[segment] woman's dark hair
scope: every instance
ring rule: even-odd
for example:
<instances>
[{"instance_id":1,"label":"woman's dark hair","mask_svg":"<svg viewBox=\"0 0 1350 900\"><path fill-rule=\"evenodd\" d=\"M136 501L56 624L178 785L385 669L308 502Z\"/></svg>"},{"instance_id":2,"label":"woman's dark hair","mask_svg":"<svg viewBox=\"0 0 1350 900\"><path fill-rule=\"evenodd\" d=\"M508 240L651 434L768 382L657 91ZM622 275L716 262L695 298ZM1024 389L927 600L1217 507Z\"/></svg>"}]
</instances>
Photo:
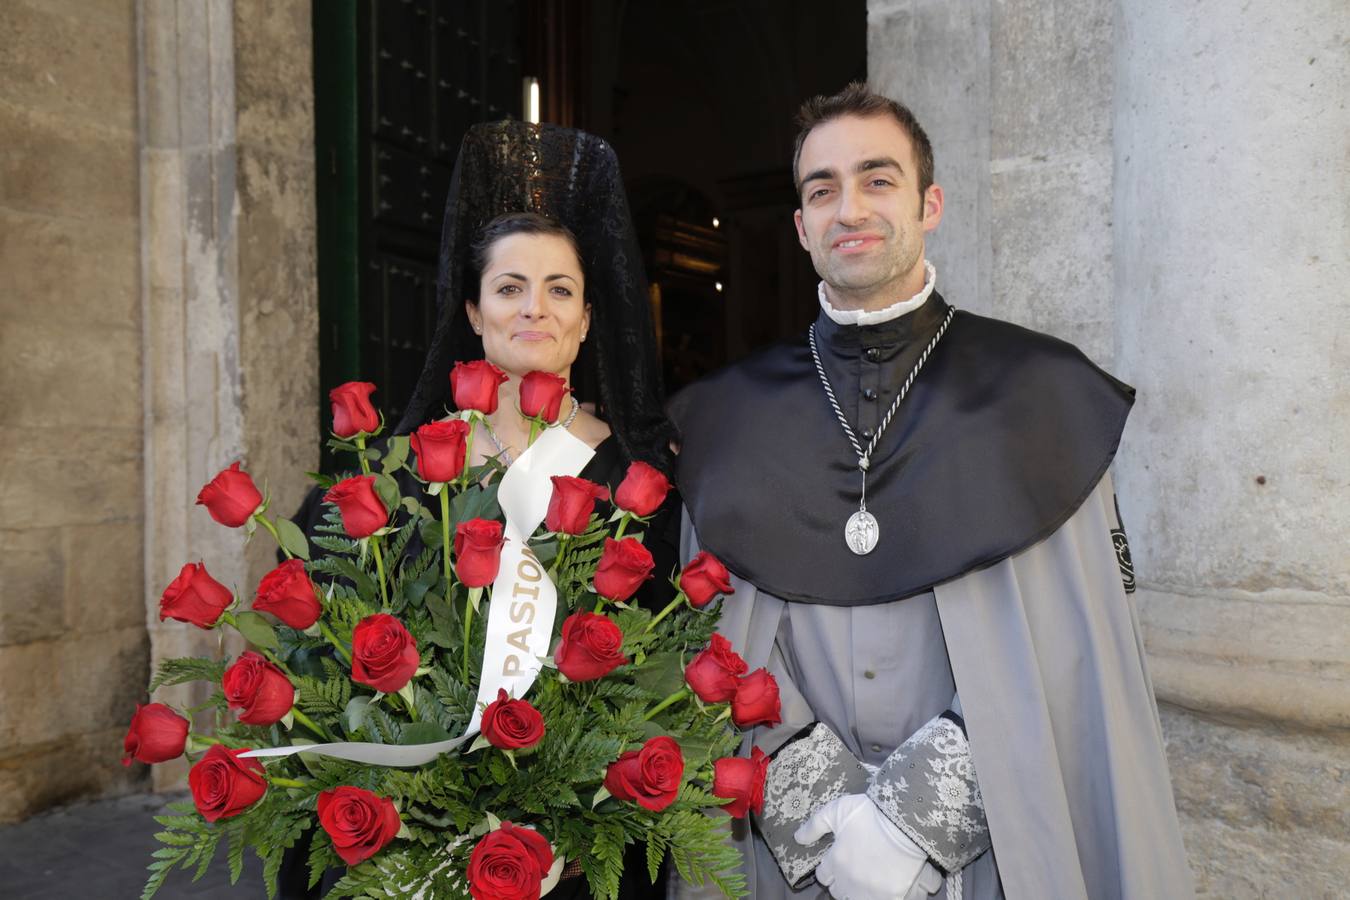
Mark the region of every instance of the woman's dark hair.
<instances>
[{"instance_id":1,"label":"woman's dark hair","mask_svg":"<svg viewBox=\"0 0 1350 900\"><path fill-rule=\"evenodd\" d=\"M570 229L555 220L533 212L514 212L496 216L486 224L471 245L469 277L465 279L465 286L470 289L472 295L466 298L476 305L478 300L477 287L489 262L492 247L499 241L509 236L521 234L554 236L565 240L574 252L584 277L586 266L576 237Z\"/></svg>"}]
</instances>

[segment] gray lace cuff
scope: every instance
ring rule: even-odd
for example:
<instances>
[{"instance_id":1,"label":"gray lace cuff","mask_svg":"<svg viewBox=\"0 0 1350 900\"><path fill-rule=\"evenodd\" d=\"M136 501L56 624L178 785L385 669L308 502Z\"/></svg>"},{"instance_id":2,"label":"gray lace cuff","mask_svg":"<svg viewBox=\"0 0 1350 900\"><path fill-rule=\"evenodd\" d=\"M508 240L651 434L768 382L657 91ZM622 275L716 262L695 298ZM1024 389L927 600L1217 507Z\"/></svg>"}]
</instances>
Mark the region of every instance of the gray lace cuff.
<instances>
[{"instance_id":1,"label":"gray lace cuff","mask_svg":"<svg viewBox=\"0 0 1350 900\"><path fill-rule=\"evenodd\" d=\"M933 861L951 873L960 870L992 845L967 738L955 714L945 713L924 725L887 758L873 779L867 795L887 817L929 855Z\"/></svg>"},{"instance_id":2,"label":"gray lace cuff","mask_svg":"<svg viewBox=\"0 0 1350 900\"><path fill-rule=\"evenodd\" d=\"M754 817L761 835L774 856L788 884L795 889L807 883L832 842L831 834L808 846L798 844L792 835L823 804L844 795L862 793L867 789L868 772L826 724L817 723L778 750L767 772L762 813Z\"/></svg>"}]
</instances>

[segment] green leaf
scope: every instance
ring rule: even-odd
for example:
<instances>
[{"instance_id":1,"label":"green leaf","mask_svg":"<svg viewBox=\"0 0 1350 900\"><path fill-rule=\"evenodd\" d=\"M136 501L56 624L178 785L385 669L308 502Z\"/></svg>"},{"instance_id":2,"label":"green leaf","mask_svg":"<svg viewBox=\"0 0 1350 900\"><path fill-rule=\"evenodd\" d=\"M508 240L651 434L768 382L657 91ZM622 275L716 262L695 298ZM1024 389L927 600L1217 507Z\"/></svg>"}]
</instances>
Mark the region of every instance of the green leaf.
<instances>
[{"instance_id":1,"label":"green leaf","mask_svg":"<svg viewBox=\"0 0 1350 900\"><path fill-rule=\"evenodd\" d=\"M293 556L305 560L310 560L309 545L304 533L292 520L278 516L276 524L280 542L284 549Z\"/></svg>"},{"instance_id":2,"label":"green leaf","mask_svg":"<svg viewBox=\"0 0 1350 900\"><path fill-rule=\"evenodd\" d=\"M452 737L447 730L438 724L431 722L423 721L407 724L402 730L399 743L403 745L427 744L448 740Z\"/></svg>"},{"instance_id":3,"label":"green leaf","mask_svg":"<svg viewBox=\"0 0 1350 900\"><path fill-rule=\"evenodd\" d=\"M651 653L647 658L645 664L635 671L634 680L641 687L664 697L679 689L683 684L683 675L681 654L670 651Z\"/></svg>"},{"instance_id":4,"label":"green leaf","mask_svg":"<svg viewBox=\"0 0 1350 900\"><path fill-rule=\"evenodd\" d=\"M398 508L401 495L397 482L391 475L384 473L376 474L375 488L377 493L387 509L392 510Z\"/></svg>"},{"instance_id":5,"label":"green leaf","mask_svg":"<svg viewBox=\"0 0 1350 900\"><path fill-rule=\"evenodd\" d=\"M343 728L350 734L360 730L364 723L368 711L373 698L366 695L358 695L351 698L344 709L342 716Z\"/></svg>"},{"instance_id":6,"label":"green leaf","mask_svg":"<svg viewBox=\"0 0 1350 900\"><path fill-rule=\"evenodd\" d=\"M250 611L242 611L234 615L237 630L253 645L262 648L274 650L280 649L280 645L272 625L260 614Z\"/></svg>"},{"instance_id":7,"label":"green leaf","mask_svg":"<svg viewBox=\"0 0 1350 900\"><path fill-rule=\"evenodd\" d=\"M390 439L387 444L386 453L381 466L383 473L391 474L405 463L409 455L410 438L406 436L397 436Z\"/></svg>"}]
</instances>

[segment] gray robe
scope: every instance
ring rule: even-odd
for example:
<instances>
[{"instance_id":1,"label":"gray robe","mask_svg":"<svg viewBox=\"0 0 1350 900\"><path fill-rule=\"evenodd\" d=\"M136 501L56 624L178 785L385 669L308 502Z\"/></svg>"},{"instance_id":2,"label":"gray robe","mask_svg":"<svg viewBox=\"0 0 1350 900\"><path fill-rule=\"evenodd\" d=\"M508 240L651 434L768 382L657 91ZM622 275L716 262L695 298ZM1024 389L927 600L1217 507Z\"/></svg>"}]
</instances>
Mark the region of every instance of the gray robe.
<instances>
[{"instance_id":1,"label":"gray robe","mask_svg":"<svg viewBox=\"0 0 1350 900\"><path fill-rule=\"evenodd\" d=\"M784 723L773 729L756 729L748 739L770 751L803 725L818 719L830 725L863 762L878 764L916 727L947 707L953 684L959 693L994 848L964 869L965 898L1027 900L1152 900L1193 896L1172 796L1161 733L1135 611L1123 588L1113 540L1114 500L1108 476L1064 525L1043 541L1000 563L938 586L932 593L876 606L840 607L785 602L734 576L735 593L724 602L720 629L752 667L768 666L781 683ZM788 888L767 848L737 821L731 837L742 851L752 898L829 896L814 883L795 893ZM681 883L672 888L678 897L717 896ZM699 548L686 516L685 558ZM888 660L875 661L877 646L892 648Z\"/></svg>"}]
</instances>

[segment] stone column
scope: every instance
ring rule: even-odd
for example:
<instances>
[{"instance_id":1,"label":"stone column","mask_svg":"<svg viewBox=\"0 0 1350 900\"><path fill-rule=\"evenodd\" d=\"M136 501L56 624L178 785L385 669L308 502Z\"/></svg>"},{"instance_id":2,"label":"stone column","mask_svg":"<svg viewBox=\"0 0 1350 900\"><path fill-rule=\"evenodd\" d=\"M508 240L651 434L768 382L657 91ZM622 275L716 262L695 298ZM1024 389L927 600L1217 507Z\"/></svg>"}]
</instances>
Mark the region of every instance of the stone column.
<instances>
[{"instance_id":1,"label":"stone column","mask_svg":"<svg viewBox=\"0 0 1350 900\"><path fill-rule=\"evenodd\" d=\"M140 30L142 305L144 370L145 574L146 621L150 632L152 669L166 657L219 654L218 634L158 618L158 595L187 561L203 561L214 577L239 591L249 591L238 535L218 526L194 503L197 492L218 470L244 454L237 228L234 43L232 5L226 0L143 0L138 5ZM203 686L161 689L159 696L185 706L203 699ZM181 785L182 764L153 767L156 787Z\"/></svg>"},{"instance_id":2,"label":"stone column","mask_svg":"<svg viewBox=\"0 0 1350 900\"><path fill-rule=\"evenodd\" d=\"M1116 8L1115 97L1114 278L1121 375L1139 388L1141 398L1119 457L1117 483L1140 577L1140 610L1169 742L1179 808L1200 893L1227 898L1342 896L1350 866L1350 487L1350 254L1347 209L1350 75L1345 54L1350 8L1337 0L1287 4L1264 0L1238 6L1213 0L1183 5L1124 0Z\"/></svg>"}]
</instances>

